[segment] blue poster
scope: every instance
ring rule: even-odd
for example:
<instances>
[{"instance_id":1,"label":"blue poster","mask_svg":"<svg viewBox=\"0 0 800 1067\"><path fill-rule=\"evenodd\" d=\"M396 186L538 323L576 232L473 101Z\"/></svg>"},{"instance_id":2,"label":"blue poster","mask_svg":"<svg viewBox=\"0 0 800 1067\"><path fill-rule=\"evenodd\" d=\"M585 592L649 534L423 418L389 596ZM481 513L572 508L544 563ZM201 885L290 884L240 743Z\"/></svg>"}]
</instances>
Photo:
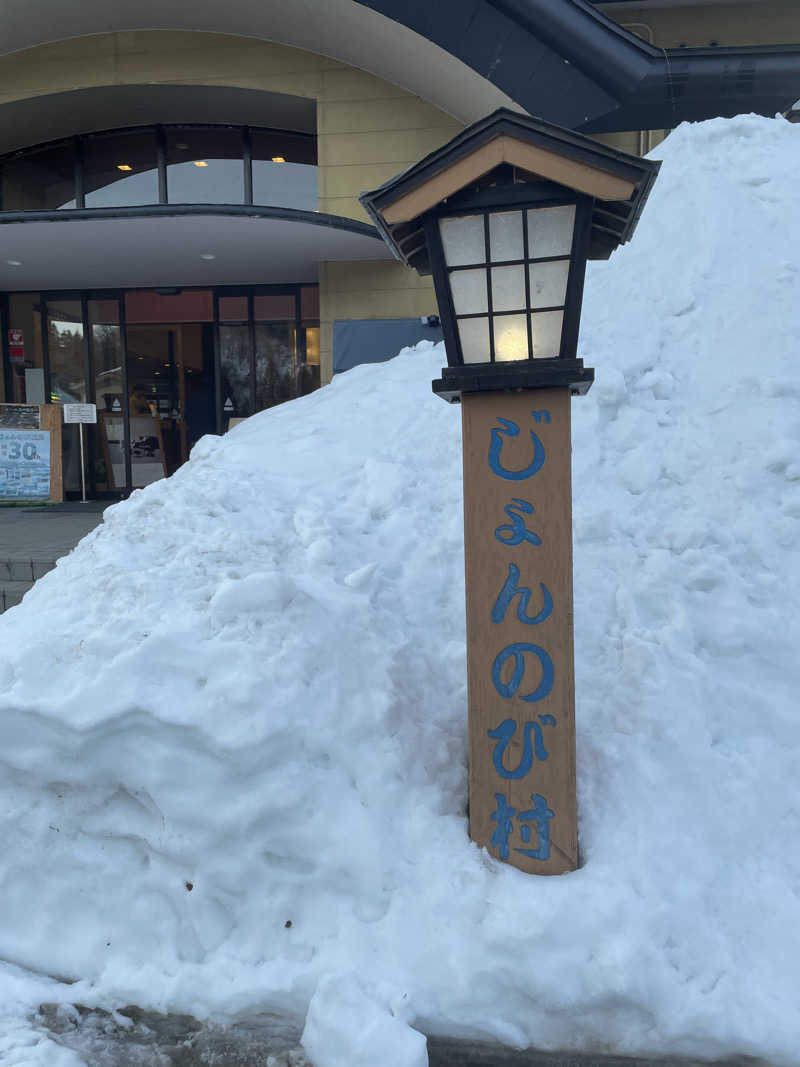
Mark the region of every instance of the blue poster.
<instances>
[{"instance_id":1,"label":"blue poster","mask_svg":"<svg viewBox=\"0 0 800 1067\"><path fill-rule=\"evenodd\" d=\"M49 431L0 428L0 501L47 501L50 496L50 435Z\"/></svg>"}]
</instances>

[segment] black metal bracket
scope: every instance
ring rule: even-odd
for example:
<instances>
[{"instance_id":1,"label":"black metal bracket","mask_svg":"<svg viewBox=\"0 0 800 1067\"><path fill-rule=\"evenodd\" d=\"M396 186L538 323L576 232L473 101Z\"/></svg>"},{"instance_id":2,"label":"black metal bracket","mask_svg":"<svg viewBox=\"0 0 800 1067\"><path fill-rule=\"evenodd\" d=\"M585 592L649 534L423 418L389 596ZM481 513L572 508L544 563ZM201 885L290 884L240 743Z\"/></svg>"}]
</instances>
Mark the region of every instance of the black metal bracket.
<instances>
[{"instance_id":1,"label":"black metal bracket","mask_svg":"<svg viewBox=\"0 0 800 1067\"><path fill-rule=\"evenodd\" d=\"M585 368L581 359L543 359L530 361L523 368L517 363L490 363L443 367L441 378L432 382L433 392L450 403L459 403L463 393L489 392L562 387L569 388L571 395L586 395L594 380L594 368Z\"/></svg>"}]
</instances>

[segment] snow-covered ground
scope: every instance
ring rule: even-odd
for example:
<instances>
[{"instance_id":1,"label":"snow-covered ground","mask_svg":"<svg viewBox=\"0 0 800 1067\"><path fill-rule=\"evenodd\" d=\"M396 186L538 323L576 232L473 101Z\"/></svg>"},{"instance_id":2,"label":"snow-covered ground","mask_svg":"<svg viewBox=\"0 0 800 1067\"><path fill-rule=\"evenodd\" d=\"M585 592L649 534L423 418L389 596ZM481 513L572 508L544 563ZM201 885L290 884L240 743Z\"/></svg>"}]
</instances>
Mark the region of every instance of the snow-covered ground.
<instances>
[{"instance_id":1,"label":"snow-covered ground","mask_svg":"<svg viewBox=\"0 0 800 1067\"><path fill-rule=\"evenodd\" d=\"M800 1043L800 723L798 716L800 454L800 125L747 117L679 128L660 150L665 164L632 244L588 273L580 354L598 375L589 397L574 401L575 601L581 871L557 878L528 877L480 852L467 838L464 625L459 411L430 394L444 352L421 346L387 364L351 370L330 388L250 419L223 439L205 438L183 470L109 510L102 525L0 621L0 959L0 1064L75 1067L84 1059L58 1047L24 1017L42 1001L184 1012L221 1021L269 1010L306 1020L304 1045L318 1067L421 1067L427 1062L422 1031L493 1038L517 1046L719 1055L738 1051L790 1063Z\"/></svg>"}]
</instances>

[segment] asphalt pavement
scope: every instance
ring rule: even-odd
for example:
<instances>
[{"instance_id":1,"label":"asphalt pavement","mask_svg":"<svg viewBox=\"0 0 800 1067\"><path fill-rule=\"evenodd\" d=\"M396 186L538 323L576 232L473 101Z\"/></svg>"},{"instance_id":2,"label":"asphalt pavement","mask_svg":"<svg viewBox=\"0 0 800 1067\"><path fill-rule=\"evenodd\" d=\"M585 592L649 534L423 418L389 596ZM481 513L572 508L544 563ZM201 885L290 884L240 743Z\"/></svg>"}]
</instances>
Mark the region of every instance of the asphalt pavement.
<instances>
[{"instance_id":1,"label":"asphalt pavement","mask_svg":"<svg viewBox=\"0 0 800 1067\"><path fill-rule=\"evenodd\" d=\"M102 512L110 505L108 501L91 501L84 504L78 502L38 507L0 507L0 613L17 604L36 580L55 566L55 561L72 550L79 541L102 521Z\"/></svg>"}]
</instances>

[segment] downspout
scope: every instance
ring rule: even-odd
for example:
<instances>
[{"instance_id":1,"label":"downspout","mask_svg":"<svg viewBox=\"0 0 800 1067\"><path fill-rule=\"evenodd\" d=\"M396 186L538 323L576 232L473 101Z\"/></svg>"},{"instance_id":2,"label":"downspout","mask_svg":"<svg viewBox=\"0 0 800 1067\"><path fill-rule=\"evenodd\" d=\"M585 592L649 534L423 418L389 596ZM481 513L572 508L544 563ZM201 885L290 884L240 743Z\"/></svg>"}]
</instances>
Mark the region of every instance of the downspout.
<instances>
[{"instance_id":1,"label":"downspout","mask_svg":"<svg viewBox=\"0 0 800 1067\"><path fill-rule=\"evenodd\" d=\"M623 23L623 28L639 36L643 36L640 31L644 31L645 35L645 39L651 46L655 46L655 37L654 32L651 26L645 23L633 22L635 23ZM638 155L645 156L652 149L651 136L651 131L642 129L638 134Z\"/></svg>"}]
</instances>

